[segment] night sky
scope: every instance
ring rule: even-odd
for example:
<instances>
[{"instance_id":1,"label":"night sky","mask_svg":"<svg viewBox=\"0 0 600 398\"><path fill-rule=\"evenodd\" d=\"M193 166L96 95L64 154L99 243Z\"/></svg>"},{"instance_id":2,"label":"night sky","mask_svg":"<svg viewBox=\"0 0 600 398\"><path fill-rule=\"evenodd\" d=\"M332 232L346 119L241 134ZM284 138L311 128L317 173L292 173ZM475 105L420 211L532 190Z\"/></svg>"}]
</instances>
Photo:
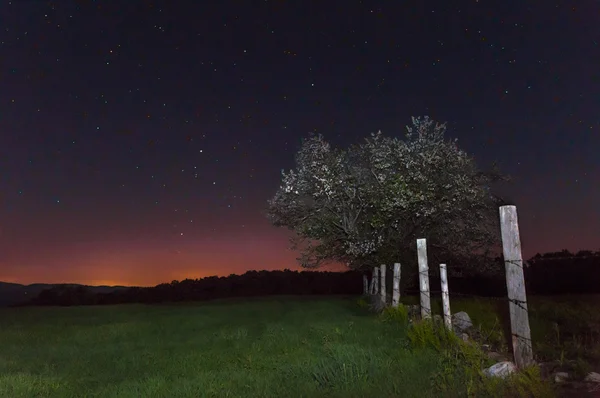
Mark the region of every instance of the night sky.
<instances>
[{"instance_id":1,"label":"night sky","mask_svg":"<svg viewBox=\"0 0 600 398\"><path fill-rule=\"evenodd\" d=\"M600 242L600 4L596 1L351 1L5 1L0 2L0 280L23 283L44 282L71 282L91 284L152 285L177 279L241 273L251 269L296 269L296 254L289 249L287 231L270 226L264 215L267 201L279 186L281 168L290 169L301 138L318 131L335 145L349 145L380 129L387 135L402 135L412 116L428 116L448 123L448 133L485 168L495 161L515 180L500 191L517 204L525 257L544 251L598 249Z\"/></svg>"}]
</instances>

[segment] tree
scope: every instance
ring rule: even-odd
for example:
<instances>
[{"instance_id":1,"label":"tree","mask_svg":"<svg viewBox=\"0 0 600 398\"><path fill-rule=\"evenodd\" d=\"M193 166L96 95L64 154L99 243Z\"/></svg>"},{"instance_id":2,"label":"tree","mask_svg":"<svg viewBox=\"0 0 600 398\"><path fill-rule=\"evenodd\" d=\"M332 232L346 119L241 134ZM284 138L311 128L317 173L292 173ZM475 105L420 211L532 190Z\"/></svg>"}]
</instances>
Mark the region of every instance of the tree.
<instances>
[{"instance_id":1,"label":"tree","mask_svg":"<svg viewBox=\"0 0 600 398\"><path fill-rule=\"evenodd\" d=\"M380 132L372 134L361 145L354 145L345 150L332 148L322 135L310 135L302 144L296 156L296 167L288 172L282 171L282 184L268 204L268 216L273 225L287 228L294 232L293 246L300 251L299 263L305 268L316 268L328 262L341 262L353 269L366 269L379 264L388 264L399 261L410 268L416 269L416 239L422 237L428 238L428 250L433 260L454 261L464 263L476 255L488 257L493 247L499 244L498 206L503 201L490 191L493 182L507 179L495 169L485 174L477 169L474 159L458 148L456 141L444 140L446 125L436 123L428 117L414 118L403 139L385 136ZM487 263L477 262L478 269Z\"/></svg>"}]
</instances>

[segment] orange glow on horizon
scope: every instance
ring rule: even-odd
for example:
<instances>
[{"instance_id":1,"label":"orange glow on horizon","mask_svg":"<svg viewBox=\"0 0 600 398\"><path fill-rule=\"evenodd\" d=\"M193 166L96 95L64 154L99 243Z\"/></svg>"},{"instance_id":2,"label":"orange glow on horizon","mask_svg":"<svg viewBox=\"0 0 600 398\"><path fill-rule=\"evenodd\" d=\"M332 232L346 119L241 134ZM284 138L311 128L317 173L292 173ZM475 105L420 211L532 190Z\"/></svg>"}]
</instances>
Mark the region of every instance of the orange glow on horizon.
<instances>
[{"instance_id":1,"label":"orange glow on horizon","mask_svg":"<svg viewBox=\"0 0 600 398\"><path fill-rule=\"evenodd\" d=\"M19 266L9 263L2 267L0 273L0 281L24 284L41 283L73 283L89 285L154 286L161 283L169 283L174 280L193 279L211 276L227 276L231 274L242 274L249 270L257 270L300 269L296 261L296 253L287 248L287 241L281 237L269 238L257 237L234 242L222 241L210 241L194 244L178 245L176 249L151 245L136 244L129 247L124 244L114 244L109 247L94 248L89 246L71 247L63 255L57 254L51 256L43 252L30 256L27 263L32 265Z\"/></svg>"},{"instance_id":2,"label":"orange glow on horizon","mask_svg":"<svg viewBox=\"0 0 600 398\"><path fill-rule=\"evenodd\" d=\"M175 280L192 279L214 276L240 275L250 270L302 270L296 261L297 253L289 249L289 233L269 227L262 229L254 229L246 235L232 235L222 238L199 238L198 242L158 241L139 239L131 241L114 236L112 241L103 240L69 243L48 241L44 246L37 243L47 241L39 238L11 244L12 254L5 251L0 266L0 281L23 284L44 283L73 283L89 285L153 286ZM565 248L575 251L591 246L571 236L561 236L555 233L548 222L543 224L527 219L520 225L523 247L523 257L525 261L538 252L556 251ZM597 233L589 227L582 231L590 242L597 241ZM335 265L321 270L341 271L346 269L341 265ZM521 212L527 214L528 208Z\"/></svg>"}]
</instances>

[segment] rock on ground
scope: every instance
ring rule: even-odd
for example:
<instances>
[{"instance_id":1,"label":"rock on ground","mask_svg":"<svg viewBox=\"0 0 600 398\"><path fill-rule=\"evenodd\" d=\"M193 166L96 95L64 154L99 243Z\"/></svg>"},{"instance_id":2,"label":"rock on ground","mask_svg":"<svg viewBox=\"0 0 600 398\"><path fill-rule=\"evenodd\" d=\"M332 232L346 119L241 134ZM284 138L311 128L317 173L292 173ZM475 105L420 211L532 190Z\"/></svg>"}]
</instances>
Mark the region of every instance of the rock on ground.
<instances>
[{"instance_id":1,"label":"rock on ground","mask_svg":"<svg viewBox=\"0 0 600 398\"><path fill-rule=\"evenodd\" d=\"M592 383L600 383L600 374L595 372L591 372L586 376L584 381Z\"/></svg>"},{"instance_id":2,"label":"rock on ground","mask_svg":"<svg viewBox=\"0 0 600 398\"><path fill-rule=\"evenodd\" d=\"M381 313L386 308L387 304L381 300L381 296L378 294L376 295L370 295L369 298L370 304L369 302L369 307L371 311L377 313Z\"/></svg>"},{"instance_id":3,"label":"rock on ground","mask_svg":"<svg viewBox=\"0 0 600 398\"><path fill-rule=\"evenodd\" d=\"M561 383L567 381L569 378L569 374L566 372L556 372L554 376L554 381L557 383Z\"/></svg>"},{"instance_id":4,"label":"rock on ground","mask_svg":"<svg viewBox=\"0 0 600 398\"><path fill-rule=\"evenodd\" d=\"M483 372L486 376L493 377L497 377L504 378L517 371L516 367L513 363L508 361L503 361L505 362L500 362L484 370Z\"/></svg>"},{"instance_id":5,"label":"rock on ground","mask_svg":"<svg viewBox=\"0 0 600 398\"><path fill-rule=\"evenodd\" d=\"M469 316L466 312L462 311L452 315L452 324L455 330L459 334L467 330L473 326L473 324Z\"/></svg>"}]
</instances>

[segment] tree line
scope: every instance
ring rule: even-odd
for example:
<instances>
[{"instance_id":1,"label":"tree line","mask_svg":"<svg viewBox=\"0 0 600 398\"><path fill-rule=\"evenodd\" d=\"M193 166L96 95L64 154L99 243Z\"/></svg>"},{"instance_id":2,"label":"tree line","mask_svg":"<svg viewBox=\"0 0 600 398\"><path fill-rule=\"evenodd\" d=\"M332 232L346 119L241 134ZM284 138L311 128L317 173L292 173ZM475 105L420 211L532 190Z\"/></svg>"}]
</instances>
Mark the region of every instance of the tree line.
<instances>
[{"instance_id":1,"label":"tree line","mask_svg":"<svg viewBox=\"0 0 600 398\"><path fill-rule=\"evenodd\" d=\"M600 251L583 250L573 254L567 250L561 251L535 255L528 262L525 271L527 291L547 294L600 293Z\"/></svg>"},{"instance_id":2,"label":"tree line","mask_svg":"<svg viewBox=\"0 0 600 398\"><path fill-rule=\"evenodd\" d=\"M344 272L302 271L284 270L282 271L249 271L242 275L232 275L225 277L208 277L200 279L189 279L160 284L154 287L134 287L107 292L95 293L84 286L60 285L44 290L37 297L18 306L53 306L108 305L135 303L155 304L159 303L201 301L225 298L290 295L362 295L362 279L363 271L352 270ZM574 254L565 251L542 255L538 254L529 260L525 272L527 291L529 295L600 293L600 252L585 251ZM506 297L506 284L502 275L467 275L449 277L450 294L470 295L485 297ZM416 294L417 285L415 281L402 281L402 295ZM431 285L434 292L439 284L439 276L432 272ZM493 260L502 266L503 260L500 256ZM387 282L391 285L391 278L387 278Z\"/></svg>"}]
</instances>

